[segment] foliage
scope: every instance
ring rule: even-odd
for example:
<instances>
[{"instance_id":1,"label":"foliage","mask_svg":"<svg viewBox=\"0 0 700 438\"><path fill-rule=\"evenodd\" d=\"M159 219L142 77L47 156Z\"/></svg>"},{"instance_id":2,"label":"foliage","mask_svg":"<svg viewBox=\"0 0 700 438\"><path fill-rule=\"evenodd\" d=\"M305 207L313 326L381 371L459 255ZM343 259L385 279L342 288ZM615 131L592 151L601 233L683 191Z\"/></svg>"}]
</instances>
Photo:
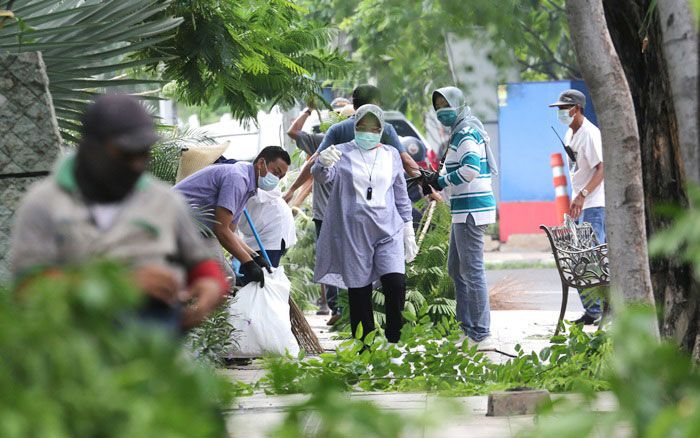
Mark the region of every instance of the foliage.
<instances>
[{"instance_id":1,"label":"foliage","mask_svg":"<svg viewBox=\"0 0 700 438\"><path fill-rule=\"evenodd\" d=\"M563 392L581 388L593 390L608 389L608 383L601 379L609 351L609 343L604 333L588 334L575 325L569 326L567 336L552 337L551 345L538 354L524 351L518 346L516 357L502 364L494 363L474 346L470 346L467 340L460 342L461 332L454 321L450 322L446 319L435 325L426 314L419 318L406 312L405 317L413 322L404 325L399 344L392 344L376 332L368 334L364 344L358 340L347 340L335 352L309 358L271 358L266 361L268 373L256 386L271 394L306 393L319 378L330 378L343 383L343 390L433 392L449 395L473 395L484 394L494 390L528 386Z\"/></svg>"},{"instance_id":2,"label":"foliage","mask_svg":"<svg viewBox=\"0 0 700 438\"><path fill-rule=\"evenodd\" d=\"M169 57L163 68L155 70L166 80L175 81L178 100L189 105L206 104L216 107L227 103L234 118L255 118L261 104L293 104L295 100L315 94L320 90L320 81L342 75L348 64L340 54L325 48L333 36L331 31L305 16L305 10L290 0L248 0L242 1L222 0L183 0L171 3L165 14L184 18L183 24L174 31L174 38L143 48L139 57L148 59L160 53Z\"/></svg>"},{"instance_id":3,"label":"foliage","mask_svg":"<svg viewBox=\"0 0 700 438\"><path fill-rule=\"evenodd\" d=\"M537 427L530 436L589 436L596 428L596 433L602 436L613 436L617 427L631 428L630 436L659 437L692 437L700 435L700 372L689 356L679 350L677 346L668 341L658 342L654 334L648 332L648 327L653 326L650 322L655 316L653 309L645 308L633 308L618 314L612 334L614 353L611 357L611 366L605 376L610 383L610 388L619 405L618 409L610 412L592 414L590 407L595 398L595 394L584 391L584 402L565 403L551 407L540 416Z\"/></svg>"},{"instance_id":4,"label":"foliage","mask_svg":"<svg viewBox=\"0 0 700 438\"><path fill-rule=\"evenodd\" d=\"M436 88L456 82L447 57L446 37L449 33L459 39L467 38L480 47L489 50L489 59L499 67L510 67L516 62L521 66L524 80L580 78L575 57L568 36L568 26L562 0L501 1L477 0L468 3L458 0L433 0L417 2L408 2L397 0L363 0L355 3L336 0L305 0L314 17L340 27L347 35L347 45L352 49L355 66L351 79L356 83L366 82L371 78L376 80L384 92L383 106L401 110L415 123L421 123L423 113L429 104L429 93ZM479 65L470 65L469 69L478 70Z\"/></svg>"},{"instance_id":5,"label":"foliage","mask_svg":"<svg viewBox=\"0 0 700 438\"><path fill-rule=\"evenodd\" d=\"M328 114L328 119L324 121L320 124L319 128L322 133L326 133L331 126L342 121L347 119L347 117L340 114L334 111L330 111Z\"/></svg>"},{"instance_id":6,"label":"foliage","mask_svg":"<svg viewBox=\"0 0 700 438\"><path fill-rule=\"evenodd\" d=\"M692 266L696 279L700 280L700 229L697 225L700 221L700 188L694 185L688 185L688 193L690 204L687 209L675 206L668 206L658 211L662 214L675 219L674 223L668 228L655 234L649 244L649 251L652 256L671 256L676 257Z\"/></svg>"},{"instance_id":7,"label":"foliage","mask_svg":"<svg viewBox=\"0 0 700 438\"><path fill-rule=\"evenodd\" d=\"M206 367L194 364L183 354L177 339L163 328L133 317L143 295L136 291L123 270L110 264L97 263L78 269L68 269L58 274L38 278L13 293L4 290L0 296L0 436L7 437L44 436L61 437L84 436L223 436L225 429L221 408L230 402L227 384Z\"/></svg>"},{"instance_id":8,"label":"foliage","mask_svg":"<svg viewBox=\"0 0 700 438\"><path fill-rule=\"evenodd\" d=\"M176 127L164 126L160 128L161 140L151 149L151 159L149 165L149 172L161 180L172 185L176 183L175 182L182 150L193 146L208 145L212 145L216 143L212 138L197 130L190 129L182 130Z\"/></svg>"},{"instance_id":9,"label":"foliage","mask_svg":"<svg viewBox=\"0 0 700 438\"><path fill-rule=\"evenodd\" d=\"M224 364L228 355L237 345L237 334L234 326L230 323L228 310L235 299L233 296L229 296L225 302L221 305L202 323L188 333L187 340L188 346L198 359L202 360L214 366L220 366Z\"/></svg>"},{"instance_id":10,"label":"foliage","mask_svg":"<svg viewBox=\"0 0 700 438\"><path fill-rule=\"evenodd\" d=\"M181 23L181 19L158 14L170 5L170 0L32 0L17 0L12 7L16 19L6 21L0 29L0 52L18 53L41 51L49 80L49 87L62 135L65 140L75 141L74 133L79 129L78 121L86 103L105 89L117 90L156 87L161 81L126 75L137 67L159 63L168 59L164 53L152 52L148 56L137 59L128 56L136 51L168 39L176 27ZM143 93L143 97L148 97L148 93Z\"/></svg>"}]
</instances>

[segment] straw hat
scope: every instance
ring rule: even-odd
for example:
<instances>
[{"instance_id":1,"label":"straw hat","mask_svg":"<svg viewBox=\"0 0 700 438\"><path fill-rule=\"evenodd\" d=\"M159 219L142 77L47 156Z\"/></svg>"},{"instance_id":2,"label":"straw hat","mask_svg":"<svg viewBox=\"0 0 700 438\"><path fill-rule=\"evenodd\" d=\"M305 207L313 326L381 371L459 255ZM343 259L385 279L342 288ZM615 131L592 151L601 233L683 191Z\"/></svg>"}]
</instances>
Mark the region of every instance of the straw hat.
<instances>
[{"instance_id":1,"label":"straw hat","mask_svg":"<svg viewBox=\"0 0 700 438\"><path fill-rule=\"evenodd\" d=\"M207 145L203 145L191 147L182 153L176 178L176 182L178 182L190 175L200 170L209 165L213 164L218 158L222 156L223 152L228 148L229 144L228 141L221 144L213 146Z\"/></svg>"}]
</instances>

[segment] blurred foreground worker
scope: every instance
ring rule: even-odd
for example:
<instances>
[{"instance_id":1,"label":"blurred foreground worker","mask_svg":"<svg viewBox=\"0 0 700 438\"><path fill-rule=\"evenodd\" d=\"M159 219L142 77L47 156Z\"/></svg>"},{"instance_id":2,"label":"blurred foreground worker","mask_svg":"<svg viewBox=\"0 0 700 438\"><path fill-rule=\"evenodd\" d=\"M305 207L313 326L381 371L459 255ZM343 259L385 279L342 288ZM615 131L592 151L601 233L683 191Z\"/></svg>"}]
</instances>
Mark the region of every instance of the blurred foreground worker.
<instances>
[{"instance_id":1,"label":"blurred foreground worker","mask_svg":"<svg viewBox=\"0 0 700 438\"><path fill-rule=\"evenodd\" d=\"M573 152L573 158L567 155L574 198L571 204L570 216L575 219L590 223L600 243L606 243L605 220L604 168L602 150L602 137L599 129L583 115L586 104L586 96L578 90L570 89L561 93L557 101L548 106L558 108L558 118L561 123L569 127L564 138L564 142ZM596 324L602 316L601 302L598 298L588 296L585 290L579 290L579 294L585 313L573 323L588 325Z\"/></svg>"},{"instance_id":2,"label":"blurred foreground worker","mask_svg":"<svg viewBox=\"0 0 700 438\"><path fill-rule=\"evenodd\" d=\"M242 162L210 165L180 181L173 189L184 195L200 216L200 221L214 234L208 238L208 246L217 253L221 266L227 269L230 276L234 275L230 266L224 257L220 247L225 249L234 257L241 262L240 270L249 282L254 281L264 286L264 268L271 272L271 268L262 255L250 248L235 231L249 199L257 194L258 188L265 191L270 191L276 188L280 179L285 176L291 161L289 154L279 146L268 146L261 151L252 163Z\"/></svg>"},{"instance_id":3,"label":"blurred foreground worker","mask_svg":"<svg viewBox=\"0 0 700 438\"><path fill-rule=\"evenodd\" d=\"M16 217L11 254L13 273L19 284L33 276L99 258L111 259L124 263L132 269L135 281L148 297L146 308L140 313L144 319L161 323L172 329L195 326L217 307L228 292L228 286L222 271L203 241L185 202L168 187L144 174L150 155L151 146L158 140L152 118L134 97L114 94L102 96L89 106L82 118L81 137L77 152L61 161L52 175L32 187L25 197ZM190 306L182 307L182 302L191 302Z\"/></svg>"},{"instance_id":4,"label":"blurred foreground worker","mask_svg":"<svg viewBox=\"0 0 700 438\"><path fill-rule=\"evenodd\" d=\"M432 102L439 122L451 131L442 176L432 173L426 184L426 189L443 190L449 195L452 220L448 259L448 272L455 284L456 306L456 315L466 336L474 343L483 342L490 334L490 311L484 264L484 235L487 225L496 222L496 204L492 189L491 175L499 172L489 145L490 139L481 122L472 114L461 90L450 86L433 91Z\"/></svg>"},{"instance_id":5,"label":"blurred foreground worker","mask_svg":"<svg viewBox=\"0 0 700 438\"><path fill-rule=\"evenodd\" d=\"M327 149L321 152L312 169L314 178L322 182L332 181L333 185L317 246L314 281L348 289L351 327L354 335L358 334L358 326L362 324L362 338L375 329L372 302L373 283L380 279L385 297L386 321L386 336L388 341L395 343L399 341L406 292L405 263L413 261L418 250L412 223L411 204L407 193L402 162L397 150L380 143L385 126L383 111L375 105L364 105L358 109L354 120L354 140Z\"/></svg>"}]
</instances>

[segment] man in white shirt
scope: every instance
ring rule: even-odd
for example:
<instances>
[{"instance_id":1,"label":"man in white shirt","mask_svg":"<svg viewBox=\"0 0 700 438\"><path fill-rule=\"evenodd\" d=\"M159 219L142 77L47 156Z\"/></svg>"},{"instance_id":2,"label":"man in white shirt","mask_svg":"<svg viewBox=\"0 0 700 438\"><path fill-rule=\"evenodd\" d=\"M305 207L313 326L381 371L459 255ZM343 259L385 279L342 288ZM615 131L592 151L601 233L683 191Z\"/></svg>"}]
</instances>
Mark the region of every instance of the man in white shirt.
<instances>
[{"instance_id":1,"label":"man in white shirt","mask_svg":"<svg viewBox=\"0 0 700 438\"><path fill-rule=\"evenodd\" d=\"M256 229L273 267L279 266L280 259L288 249L296 243L295 223L291 209L282 198L282 193L276 188L270 191L258 190L256 195L248 200L246 208ZM245 217L241 217L238 227L243 235L244 242L254 250L261 250Z\"/></svg>"},{"instance_id":2,"label":"man in white shirt","mask_svg":"<svg viewBox=\"0 0 700 438\"><path fill-rule=\"evenodd\" d=\"M564 144L572 149L574 158L568 157L573 194L569 215L574 219L590 223L600 243L604 243L606 239L605 228L604 170L601 134L599 129L583 115L586 102L586 97L581 91L571 89L560 94L558 101L548 106L558 108L558 120L569 127L564 138ZM584 290L579 292L585 312L575 323L580 324L593 324L601 317L601 309L600 300L593 298L587 298Z\"/></svg>"}]
</instances>

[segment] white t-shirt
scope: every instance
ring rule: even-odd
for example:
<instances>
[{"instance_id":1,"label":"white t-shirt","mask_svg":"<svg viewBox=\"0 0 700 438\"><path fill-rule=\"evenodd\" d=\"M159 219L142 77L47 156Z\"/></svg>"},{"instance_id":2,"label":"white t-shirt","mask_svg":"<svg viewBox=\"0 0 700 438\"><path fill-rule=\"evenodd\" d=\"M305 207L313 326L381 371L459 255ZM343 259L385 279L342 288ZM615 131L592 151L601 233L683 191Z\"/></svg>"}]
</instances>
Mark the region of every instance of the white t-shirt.
<instances>
[{"instance_id":1,"label":"white t-shirt","mask_svg":"<svg viewBox=\"0 0 700 438\"><path fill-rule=\"evenodd\" d=\"M573 162L567 157L569 163L569 167L574 198L584 189L594 175L596 166L603 162L601 131L592 123L588 119L584 118L582 125L575 134L570 127L564 136L564 143L572 148L577 161ZM585 199L583 208L601 207L605 207L604 188L604 182L602 182L596 189L589 193Z\"/></svg>"},{"instance_id":2,"label":"white t-shirt","mask_svg":"<svg viewBox=\"0 0 700 438\"><path fill-rule=\"evenodd\" d=\"M270 191L258 189L257 195L249 199L246 206L255 227L266 250L280 250L282 241L284 239L286 249L292 247L297 241L293 214L290 208L282 198L282 193L276 188ZM252 231L244 215L241 216L238 227L243 236L245 243L253 249L259 250L258 246Z\"/></svg>"},{"instance_id":3,"label":"white t-shirt","mask_svg":"<svg viewBox=\"0 0 700 438\"><path fill-rule=\"evenodd\" d=\"M97 226L101 230L105 230L113 225L124 204L122 201L114 203L94 204L87 206Z\"/></svg>"}]
</instances>

